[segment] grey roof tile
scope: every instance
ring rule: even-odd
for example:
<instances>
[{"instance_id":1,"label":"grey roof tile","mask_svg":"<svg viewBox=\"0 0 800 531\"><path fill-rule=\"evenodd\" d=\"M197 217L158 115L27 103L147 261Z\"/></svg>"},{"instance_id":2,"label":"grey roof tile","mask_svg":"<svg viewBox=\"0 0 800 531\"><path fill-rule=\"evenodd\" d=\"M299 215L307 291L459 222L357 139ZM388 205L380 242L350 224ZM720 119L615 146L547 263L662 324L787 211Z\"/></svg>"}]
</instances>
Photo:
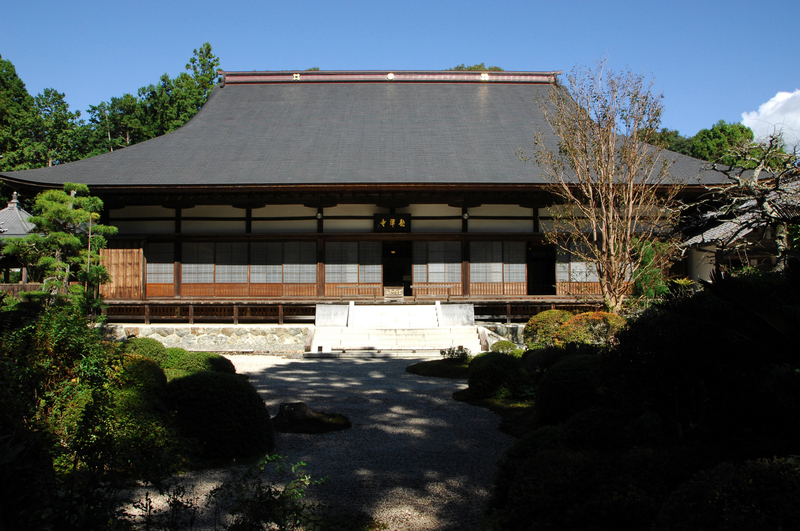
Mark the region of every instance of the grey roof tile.
<instances>
[{"instance_id":1,"label":"grey roof tile","mask_svg":"<svg viewBox=\"0 0 800 531\"><path fill-rule=\"evenodd\" d=\"M35 227L27 221L30 216L30 214L20 207L16 192L15 192L11 200L6 208L0 210L0 238L15 237L20 237L24 236Z\"/></svg>"},{"instance_id":2,"label":"grey roof tile","mask_svg":"<svg viewBox=\"0 0 800 531\"><path fill-rule=\"evenodd\" d=\"M525 184L545 182L536 164L519 160L517 150L533 151L535 133L549 130L537 101L544 100L552 85L531 83L469 83L447 82L425 83L354 82L310 83L230 84L215 89L200 113L175 132L118 151L54 167L3 174L10 180L60 186L64 181L106 186L176 186L387 184ZM692 184L704 170L702 161L670 153L675 160L671 170L676 179ZM545 146L554 150L557 143L552 135L545 138ZM704 172L706 183L717 179L714 172Z\"/></svg>"}]
</instances>

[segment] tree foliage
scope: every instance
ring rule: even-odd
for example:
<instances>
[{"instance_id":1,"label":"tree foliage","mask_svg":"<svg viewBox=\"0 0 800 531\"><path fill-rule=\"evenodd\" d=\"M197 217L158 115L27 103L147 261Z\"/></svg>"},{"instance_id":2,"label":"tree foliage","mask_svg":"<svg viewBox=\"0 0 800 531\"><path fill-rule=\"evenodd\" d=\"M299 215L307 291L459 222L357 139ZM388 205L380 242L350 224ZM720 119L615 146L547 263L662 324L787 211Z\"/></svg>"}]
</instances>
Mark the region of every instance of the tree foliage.
<instances>
[{"instance_id":1,"label":"tree foliage","mask_svg":"<svg viewBox=\"0 0 800 531\"><path fill-rule=\"evenodd\" d=\"M25 159L22 150L22 141L25 131L23 124L27 119L33 108L33 100L22 81L17 75L14 65L0 56L0 171L23 169Z\"/></svg>"},{"instance_id":2,"label":"tree foliage","mask_svg":"<svg viewBox=\"0 0 800 531\"><path fill-rule=\"evenodd\" d=\"M492 66L486 67L484 63L477 64L468 66L463 63L454 67L446 69L446 71L504 71L504 69L500 67L496 66Z\"/></svg>"},{"instance_id":3,"label":"tree foliage","mask_svg":"<svg viewBox=\"0 0 800 531\"><path fill-rule=\"evenodd\" d=\"M756 229L771 228L775 236L777 265L783 267L785 258L800 222L800 154L797 147L787 152L781 134L777 133L762 141L754 141L747 135L740 137L722 153L712 165L714 169L726 175L729 181L721 185L708 187L706 195L697 202L687 206L685 230L689 231L698 228L725 222L730 229L718 244L724 252L744 243L741 237Z\"/></svg>"},{"instance_id":4,"label":"tree foliage","mask_svg":"<svg viewBox=\"0 0 800 531\"><path fill-rule=\"evenodd\" d=\"M52 88L45 89L42 94L31 97L18 77L13 65L0 57L0 171L13 171L50 166L120 149L175 130L184 124L198 112L207 99L217 80L217 69L221 61L213 54L209 42L195 50L185 67L186 71L173 78L165 73L158 82L140 88L135 95L128 93L91 106L88 110L88 122L82 121L80 112L71 112L65 100L65 95Z\"/></svg>"},{"instance_id":5,"label":"tree foliage","mask_svg":"<svg viewBox=\"0 0 800 531\"><path fill-rule=\"evenodd\" d=\"M9 238L3 253L15 256L27 267L30 280L44 282L44 293L53 298L66 291L71 280L80 280L84 290L80 295L81 303L95 298L97 286L108 281L107 272L100 262L99 250L106 246L105 236L116 234L117 228L96 223L104 204L100 199L89 195L88 186L81 184L65 183L63 190L48 190L37 195L34 203L33 214L28 220L35 226L31 234L20 238Z\"/></svg>"},{"instance_id":6,"label":"tree foliage","mask_svg":"<svg viewBox=\"0 0 800 531\"><path fill-rule=\"evenodd\" d=\"M732 151L743 145L754 141L754 134L750 128L740 123L730 123L720 120L710 129L703 129L690 139L690 153L693 157L712 162L717 162L729 165L736 164L736 155Z\"/></svg>"},{"instance_id":7,"label":"tree foliage","mask_svg":"<svg viewBox=\"0 0 800 531\"><path fill-rule=\"evenodd\" d=\"M70 111L64 95L52 88L46 88L43 93L35 96L33 110L23 124L25 131L25 136L22 142L24 155L29 167L48 167L63 163L70 162L81 159L85 150L85 136L79 110L75 112Z\"/></svg>"},{"instance_id":8,"label":"tree foliage","mask_svg":"<svg viewBox=\"0 0 800 531\"><path fill-rule=\"evenodd\" d=\"M607 72L602 63L592 70L575 69L567 78L567 85L554 87L548 99L539 104L559 142L557 151L545 148L543 132L538 135L535 158L553 194L562 203L551 208L554 224L547 232L549 240L580 260L592 263L596 269L605 305L612 312L619 312L628 294L629 286L642 261L642 255L635 252L635 240L657 238L672 221L672 205L680 188L669 172L669 162L663 155L663 150L653 145L653 137L659 126L662 112L661 96L653 93L643 77L629 72Z\"/></svg>"}]
</instances>

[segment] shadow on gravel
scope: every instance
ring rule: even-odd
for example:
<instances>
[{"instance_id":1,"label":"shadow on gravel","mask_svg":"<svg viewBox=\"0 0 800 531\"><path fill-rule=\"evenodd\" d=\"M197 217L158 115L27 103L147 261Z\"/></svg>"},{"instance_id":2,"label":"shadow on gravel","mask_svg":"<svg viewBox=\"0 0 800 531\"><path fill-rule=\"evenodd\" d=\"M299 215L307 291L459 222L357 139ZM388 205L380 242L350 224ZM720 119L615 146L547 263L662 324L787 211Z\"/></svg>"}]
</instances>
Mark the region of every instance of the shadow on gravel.
<instances>
[{"instance_id":1,"label":"shadow on gravel","mask_svg":"<svg viewBox=\"0 0 800 531\"><path fill-rule=\"evenodd\" d=\"M411 360L335 360L297 360L256 371L237 370L248 375L274 416L281 402L304 402L312 409L343 414L352 422L352 429L319 435L277 434L277 452L287 456L290 462L301 461L308 463L307 472L315 478L328 476L329 482L318 490L314 498L326 504L359 509L388 524L390 529L470 529L478 522L488 497L497 459L513 439L498 431L499 417L491 412L452 400L452 393L464 387L462 382L417 376L404 372Z\"/></svg>"}]
</instances>

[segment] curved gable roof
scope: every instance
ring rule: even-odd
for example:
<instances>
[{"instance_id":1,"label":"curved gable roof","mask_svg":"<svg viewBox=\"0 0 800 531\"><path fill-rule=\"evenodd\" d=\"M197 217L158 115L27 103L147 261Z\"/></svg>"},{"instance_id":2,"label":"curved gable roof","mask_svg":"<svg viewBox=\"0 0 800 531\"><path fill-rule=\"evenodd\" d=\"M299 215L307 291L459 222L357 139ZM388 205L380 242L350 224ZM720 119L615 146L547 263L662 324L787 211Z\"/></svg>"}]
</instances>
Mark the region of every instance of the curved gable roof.
<instances>
[{"instance_id":1,"label":"curved gable roof","mask_svg":"<svg viewBox=\"0 0 800 531\"><path fill-rule=\"evenodd\" d=\"M121 150L53 167L2 174L7 180L55 187L69 181L107 188L196 186L207 187L276 185L413 184L527 184L544 182L535 165L519 161L518 149L532 150L536 133L549 129L537 102L545 100L556 74L498 72L483 80L477 72L398 72L389 80L388 72L304 72L296 82L292 73L225 72L224 82L216 87L200 112L177 131ZM701 172L701 161L677 155L671 172L682 181L692 180ZM545 147L556 148L555 138L545 137Z\"/></svg>"}]
</instances>

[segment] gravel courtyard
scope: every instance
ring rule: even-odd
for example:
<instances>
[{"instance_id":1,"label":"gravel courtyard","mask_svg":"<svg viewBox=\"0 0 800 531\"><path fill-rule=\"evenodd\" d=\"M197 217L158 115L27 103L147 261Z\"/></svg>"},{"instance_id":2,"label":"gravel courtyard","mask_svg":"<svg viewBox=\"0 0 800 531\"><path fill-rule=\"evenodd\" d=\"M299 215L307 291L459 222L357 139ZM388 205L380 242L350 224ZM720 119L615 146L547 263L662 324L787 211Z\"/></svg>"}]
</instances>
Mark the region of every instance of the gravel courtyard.
<instances>
[{"instance_id":1,"label":"gravel courtyard","mask_svg":"<svg viewBox=\"0 0 800 531\"><path fill-rule=\"evenodd\" d=\"M291 462L305 461L306 471L314 478L329 477L328 484L316 488L314 499L328 504L359 509L388 525L390 530L470 530L478 521L488 497L497 460L513 439L497 430L499 419L493 412L454 401L450 395L466 385L464 381L422 377L406 373L404 368L419 360L399 359L290 359L273 356L229 356L239 373L246 374L265 400L272 416L276 415L279 403L302 401L314 410L345 414L354 426L348 430L319 435L277 434L276 450Z\"/></svg>"}]
</instances>

